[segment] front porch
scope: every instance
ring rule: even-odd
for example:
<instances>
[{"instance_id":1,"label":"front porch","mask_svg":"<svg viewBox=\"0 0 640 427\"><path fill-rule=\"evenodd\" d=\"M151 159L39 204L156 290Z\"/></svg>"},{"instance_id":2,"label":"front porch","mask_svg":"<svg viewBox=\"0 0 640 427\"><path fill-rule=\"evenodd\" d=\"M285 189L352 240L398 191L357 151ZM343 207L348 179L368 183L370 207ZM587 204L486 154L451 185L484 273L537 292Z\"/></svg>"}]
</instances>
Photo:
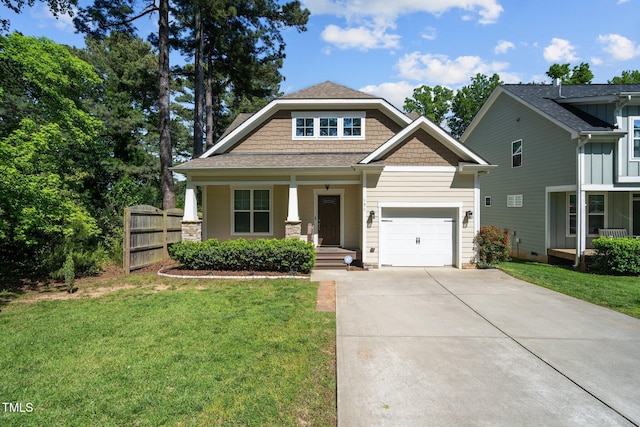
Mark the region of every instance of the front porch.
<instances>
[{"instance_id":1,"label":"front porch","mask_svg":"<svg viewBox=\"0 0 640 427\"><path fill-rule=\"evenodd\" d=\"M553 259L567 261L575 262L576 254L576 248L548 248L547 251L547 255L549 259L549 264L554 264ZM584 261L588 266L591 260L591 259L597 252L593 249L588 248L584 252Z\"/></svg>"}]
</instances>

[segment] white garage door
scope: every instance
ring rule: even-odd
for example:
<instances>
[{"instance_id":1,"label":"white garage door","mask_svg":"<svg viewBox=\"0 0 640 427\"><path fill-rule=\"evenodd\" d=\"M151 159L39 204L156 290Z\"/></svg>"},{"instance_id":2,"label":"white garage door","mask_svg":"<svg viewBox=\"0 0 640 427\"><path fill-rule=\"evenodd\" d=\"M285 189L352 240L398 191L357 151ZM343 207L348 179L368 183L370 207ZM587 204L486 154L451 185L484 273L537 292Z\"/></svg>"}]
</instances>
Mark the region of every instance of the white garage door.
<instances>
[{"instance_id":1,"label":"white garage door","mask_svg":"<svg viewBox=\"0 0 640 427\"><path fill-rule=\"evenodd\" d=\"M382 265L401 266L442 266L455 264L454 255L455 251L456 209L428 208L382 208L380 231L380 256Z\"/></svg>"}]
</instances>

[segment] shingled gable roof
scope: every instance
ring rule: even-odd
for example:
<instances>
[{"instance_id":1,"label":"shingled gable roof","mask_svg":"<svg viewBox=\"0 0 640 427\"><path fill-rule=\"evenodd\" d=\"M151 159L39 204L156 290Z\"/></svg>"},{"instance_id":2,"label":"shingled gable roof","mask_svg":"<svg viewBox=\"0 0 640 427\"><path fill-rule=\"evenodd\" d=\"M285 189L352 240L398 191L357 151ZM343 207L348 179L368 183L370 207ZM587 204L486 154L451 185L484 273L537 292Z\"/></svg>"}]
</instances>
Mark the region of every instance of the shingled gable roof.
<instances>
[{"instance_id":1,"label":"shingled gable roof","mask_svg":"<svg viewBox=\"0 0 640 427\"><path fill-rule=\"evenodd\" d=\"M505 94L522 103L572 133L573 137L577 138L582 132L607 133L618 134L614 126L586 113L574 105L578 104L613 101L622 94L634 93L640 95L640 84L626 85L598 84L568 85L557 86L553 85L518 84L507 84L498 86L474 119L460 140L465 141L482 117L500 95Z\"/></svg>"},{"instance_id":2,"label":"shingled gable roof","mask_svg":"<svg viewBox=\"0 0 640 427\"><path fill-rule=\"evenodd\" d=\"M360 164L374 164L374 162L381 160L396 147L419 129L423 129L448 149L453 152L466 162L474 164L481 167L485 167L488 169L494 168L488 162L483 159L477 154L462 144L441 128L429 120L421 116L408 126L362 160Z\"/></svg>"},{"instance_id":3,"label":"shingled gable roof","mask_svg":"<svg viewBox=\"0 0 640 427\"><path fill-rule=\"evenodd\" d=\"M278 111L284 109L308 109L313 108L317 109L336 108L347 105L351 108L377 108L384 112L390 118L404 127L413 121L401 111L381 98L345 87L332 82L325 82L274 100L254 114L239 116L225 132L215 145L205 152L201 157L204 158L225 153L228 148L232 146Z\"/></svg>"},{"instance_id":4,"label":"shingled gable roof","mask_svg":"<svg viewBox=\"0 0 640 427\"><path fill-rule=\"evenodd\" d=\"M283 99L376 99L376 96L352 89L348 87L340 85L330 81L326 81L324 82L281 97Z\"/></svg>"}]
</instances>

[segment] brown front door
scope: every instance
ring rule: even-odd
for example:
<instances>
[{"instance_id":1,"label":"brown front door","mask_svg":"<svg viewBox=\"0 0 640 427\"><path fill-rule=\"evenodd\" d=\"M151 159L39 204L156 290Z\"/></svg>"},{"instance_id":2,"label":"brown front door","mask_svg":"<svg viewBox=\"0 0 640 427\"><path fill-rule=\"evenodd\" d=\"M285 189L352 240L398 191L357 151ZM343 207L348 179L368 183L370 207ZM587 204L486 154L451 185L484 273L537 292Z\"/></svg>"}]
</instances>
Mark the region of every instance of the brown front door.
<instances>
[{"instance_id":1,"label":"brown front door","mask_svg":"<svg viewBox=\"0 0 640 427\"><path fill-rule=\"evenodd\" d=\"M324 246L340 246L340 195L318 195L318 235L319 245Z\"/></svg>"}]
</instances>

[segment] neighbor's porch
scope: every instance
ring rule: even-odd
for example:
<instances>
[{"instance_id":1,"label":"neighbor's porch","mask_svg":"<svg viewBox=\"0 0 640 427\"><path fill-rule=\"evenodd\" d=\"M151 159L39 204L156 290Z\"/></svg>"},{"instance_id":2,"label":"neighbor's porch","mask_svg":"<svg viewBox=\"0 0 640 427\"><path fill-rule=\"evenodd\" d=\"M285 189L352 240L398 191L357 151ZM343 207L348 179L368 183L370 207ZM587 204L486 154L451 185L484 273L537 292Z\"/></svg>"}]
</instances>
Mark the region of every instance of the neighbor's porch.
<instances>
[{"instance_id":1,"label":"neighbor's porch","mask_svg":"<svg viewBox=\"0 0 640 427\"><path fill-rule=\"evenodd\" d=\"M613 191L586 191L582 193L583 206L580 208L576 191L569 187L564 191L548 192L548 234L547 257L552 258L575 261L577 246L581 247L587 260L595 254L592 242L604 232L606 236L608 231L616 231L616 235L640 236L640 192L635 192L624 189ZM583 242L578 246L578 239Z\"/></svg>"}]
</instances>

